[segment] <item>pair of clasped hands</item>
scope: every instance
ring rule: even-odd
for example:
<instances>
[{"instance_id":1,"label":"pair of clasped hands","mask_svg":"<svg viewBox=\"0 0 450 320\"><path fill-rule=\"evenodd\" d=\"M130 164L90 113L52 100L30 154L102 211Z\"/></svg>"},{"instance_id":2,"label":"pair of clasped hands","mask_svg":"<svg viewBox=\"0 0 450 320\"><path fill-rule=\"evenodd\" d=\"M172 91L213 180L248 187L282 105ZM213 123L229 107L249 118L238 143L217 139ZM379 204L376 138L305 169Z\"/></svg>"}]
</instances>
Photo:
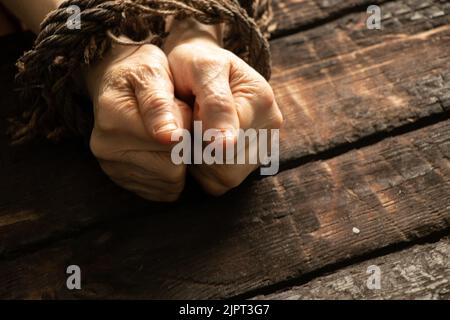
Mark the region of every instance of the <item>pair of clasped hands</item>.
<instances>
[{"instance_id":1,"label":"pair of clasped hands","mask_svg":"<svg viewBox=\"0 0 450 320\"><path fill-rule=\"evenodd\" d=\"M203 130L216 129L224 133L228 139L240 129L278 129L282 124L283 120L271 87L263 77L241 59L229 51L222 48L222 26L205 26L193 20L184 20L172 22L169 36L162 49L152 45L132 46L115 45L103 60L89 69L86 74L86 81L94 106L95 123L90 142L91 149L104 171L116 184L146 199L153 201L169 202L177 200L184 188L187 171L197 180L207 193L218 196L239 185L259 165L231 165L227 164L175 165L171 160L171 150L175 142L171 138L173 133L182 129L191 130L193 121L202 121Z\"/></svg>"}]
</instances>

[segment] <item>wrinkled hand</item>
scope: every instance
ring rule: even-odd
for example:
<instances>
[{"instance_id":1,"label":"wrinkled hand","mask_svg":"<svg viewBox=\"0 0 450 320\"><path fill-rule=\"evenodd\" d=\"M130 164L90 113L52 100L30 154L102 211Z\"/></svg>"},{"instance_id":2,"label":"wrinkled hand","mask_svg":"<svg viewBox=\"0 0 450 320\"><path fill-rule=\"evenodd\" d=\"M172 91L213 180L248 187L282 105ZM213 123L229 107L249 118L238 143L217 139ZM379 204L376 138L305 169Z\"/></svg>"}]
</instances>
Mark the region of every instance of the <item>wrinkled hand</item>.
<instances>
[{"instance_id":1,"label":"wrinkled hand","mask_svg":"<svg viewBox=\"0 0 450 320\"><path fill-rule=\"evenodd\" d=\"M229 51L221 48L219 38L206 31L202 26L198 33L191 31L196 28L183 22L178 28L175 26L165 48L173 76L177 95L185 101L194 101L193 120L202 121L203 130L216 129L225 133L226 138L235 142L238 129L278 129L282 124L283 118L277 104L271 87L263 77L241 59ZM206 191L214 195L220 195L237 186L253 171L260 166L255 164L233 165L217 164L209 165L203 164L190 167L190 171ZM187 34L183 34L183 30L190 30ZM246 150L240 150L248 154L248 144Z\"/></svg>"},{"instance_id":2,"label":"wrinkled hand","mask_svg":"<svg viewBox=\"0 0 450 320\"><path fill-rule=\"evenodd\" d=\"M128 47L116 46L100 64L87 71L87 83L94 105L95 123L90 142L91 149L106 174L118 185L133 192L146 199L156 201L173 201L177 199L184 187L186 169L185 165L174 165L171 160L170 153L172 147L171 135L175 130L190 129L191 121L191 109L185 104L175 98L172 77L166 56L157 46L146 45L139 47Z\"/></svg>"}]
</instances>

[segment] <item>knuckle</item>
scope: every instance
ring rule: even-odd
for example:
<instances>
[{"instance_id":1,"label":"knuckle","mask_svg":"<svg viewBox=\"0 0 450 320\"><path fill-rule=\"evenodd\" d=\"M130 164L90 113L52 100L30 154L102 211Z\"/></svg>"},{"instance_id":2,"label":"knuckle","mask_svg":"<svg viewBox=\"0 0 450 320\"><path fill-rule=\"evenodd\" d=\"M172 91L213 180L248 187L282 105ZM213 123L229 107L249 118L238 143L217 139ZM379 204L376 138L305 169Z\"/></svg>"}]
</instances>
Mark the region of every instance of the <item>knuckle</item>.
<instances>
[{"instance_id":1,"label":"knuckle","mask_svg":"<svg viewBox=\"0 0 450 320\"><path fill-rule=\"evenodd\" d=\"M227 94L219 92L214 92L209 95L204 99L203 104L203 108L216 113L229 113L234 112L235 108L235 107L233 102Z\"/></svg>"},{"instance_id":2,"label":"knuckle","mask_svg":"<svg viewBox=\"0 0 450 320\"><path fill-rule=\"evenodd\" d=\"M275 95L270 85L265 81L261 86L260 85L261 90L258 96L259 100L259 104L261 108L267 112L266 115L269 115L269 119L268 123L269 127L277 129L281 127L284 121L283 116L276 102Z\"/></svg>"},{"instance_id":3,"label":"knuckle","mask_svg":"<svg viewBox=\"0 0 450 320\"><path fill-rule=\"evenodd\" d=\"M198 71L198 68L207 69L211 68L214 69L224 69L227 64L226 60L222 55L218 54L203 54L199 55L192 55L191 57L192 61L192 67L196 68ZM193 50L198 50L195 48L193 48Z\"/></svg>"},{"instance_id":4,"label":"knuckle","mask_svg":"<svg viewBox=\"0 0 450 320\"><path fill-rule=\"evenodd\" d=\"M258 95L260 103L261 106L266 109L271 109L275 104L275 96L273 90L269 84L265 81L261 83L260 88L260 92Z\"/></svg>"},{"instance_id":5,"label":"knuckle","mask_svg":"<svg viewBox=\"0 0 450 320\"><path fill-rule=\"evenodd\" d=\"M272 124L273 128L277 129L281 128L284 122L284 119L282 114L280 110L276 110L276 112L272 120Z\"/></svg>"},{"instance_id":6,"label":"knuckle","mask_svg":"<svg viewBox=\"0 0 450 320\"><path fill-rule=\"evenodd\" d=\"M103 81L105 90L112 88L126 88L131 89L131 86L137 87L141 86L145 87L145 84L156 79L161 79L166 71L163 65L157 61L152 60L148 63L144 63L134 59L126 62L114 67L105 74Z\"/></svg>"},{"instance_id":7,"label":"knuckle","mask_svg":"<svg viewBox=\"0 0 450 320\"><path fill-rule=\"evenodd\" d=\"M111 93L107 92L103 92L98 98L98 102L99 106L101 109L108 108L114 105L115 101Z\"/></svg>"},{"instance_id":8,"label":"knuckle","mask_svg":"<svg viewBox=\"0 0 450 320\"><path fill-rule=\"evenodd\" d=\"M115 66L107 71L104 75L102 79L102 83L101 92L105 92L111 90L125 88L129 86L128 77L127 77L129 70L128 66L118 65L120 66Z\"/></svg>"},{"instance_id":9,"label":"knuckle","mask_svg":"<svg viewBox=\"0 0 450 320\"><path fill-rule=\"evenodd\" d=\"M135 80L142 82L148 81L157 78L161 78L164 72L164 70L163 66L155 62L151 62L153 63L136 63L130 66L128 70L130 76Z\"/></svg>"},{"instance_id":10,"label":"knuckle","mask_svg":"<svg viewBox=\"0 0 450 320\"><path fill-rule=\"evenodd\" d=\"M112 95L106 93L101 95L98 99L98 103L97 112L95 119L95 125L99 130L104 131L111 131L115 130L117 126L114 121L115 115L118 111L117 106L112 96Z\"/></svg>"},{"instance_id":11,"label":"knuckle","mask_svg":"<svg viewBox=\"0 0 450 320\"><path fill-rule=\"evenodd\" d=\"M96 134L93 134L91 137L89 144L92 154L97 158L102 158L103 156L103 149L101 140L98 138Z\"/></svg>"},{"instance_id":12,"label":"knuckle","mask_svg":"<svg viewBox=\"0 0 450 320\"><path fill-rule=\"evenodd\" d=\"M188 66L188 70L192 73L194 80L203 85L207 85L211 81L219 77L224 75L229 72L230 66L230 60L225 56L219 52L208 53L196 54L192 55L187 62Z\"/></svg>"},{"instance_id":13,"label":"knuckle","mask_svg":"<svg viewBox=\"0 0 450 320\"><path fill-rule=\"evenodd\" d=\"M104 132L113 131L116 129L116 125L115 125L114 121L112 121L111 117L103 115L99 115L95 120L95 126L100 130Z\"/></svg>"}]
</instances>

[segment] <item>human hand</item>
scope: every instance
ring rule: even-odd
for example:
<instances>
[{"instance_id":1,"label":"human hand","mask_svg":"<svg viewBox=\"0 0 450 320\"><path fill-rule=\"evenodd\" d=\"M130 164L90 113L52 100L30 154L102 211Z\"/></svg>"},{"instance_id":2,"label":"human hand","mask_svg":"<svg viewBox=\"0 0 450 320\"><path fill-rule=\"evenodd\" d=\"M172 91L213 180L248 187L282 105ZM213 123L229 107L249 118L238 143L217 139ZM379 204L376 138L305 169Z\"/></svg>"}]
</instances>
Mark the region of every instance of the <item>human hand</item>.
<instances>
[{"instance_id":1,"label":"human hand","mask_svg":"<svg viewBox=\"0 0 450 320\"><path fill-rule=\"evenodd\" d=\"M275 100L272 88L262 76L242 60L231 52L221 48L220 26L207 27L191 20L175 22L165 46L165 50L174 79L176 94L185 101L194 102L193 119L197 121L202 121L203 130L214 129L224 133L224 140L235 144L238 129L278 129L282 125L283 117ZM220 195L237 186L253 171L260 165L247 163L245 164L231 164L195 165L190 167L190 171L208 193L215 195ZM239 151L248 154L248 143L245 149Z\"/></svg>"},{"instance_id":2,"label":"human hand","mask_svg":"<svg viewBox=\"0 0 450 320\"><path fill-rule=\"evenodd\" d=\"M157 46L145 45L140 47L131 47L115 46L106 58L97 65L89 69L86 74L87 86L93 101L95 123L90 142L91 150L98 160L104 172L118 185L133 192L146 199L154 201L175 201L184 188L186 165L174 165L171 160L171 134L179 130L191 128L191 109L184 103L175 98L172 77L166 56Z\"/></svg>"}]
</instances>

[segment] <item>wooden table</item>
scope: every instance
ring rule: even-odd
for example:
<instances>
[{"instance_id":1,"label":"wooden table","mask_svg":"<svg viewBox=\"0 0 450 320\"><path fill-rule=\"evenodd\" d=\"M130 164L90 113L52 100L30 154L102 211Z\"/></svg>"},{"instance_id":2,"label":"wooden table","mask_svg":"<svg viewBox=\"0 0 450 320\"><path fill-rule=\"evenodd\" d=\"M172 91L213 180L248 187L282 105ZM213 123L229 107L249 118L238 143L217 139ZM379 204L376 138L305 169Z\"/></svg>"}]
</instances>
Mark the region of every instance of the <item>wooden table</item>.
<instances>
[{"instance_id":1,"label":"wooden table","mask_svg":"<svg viewBox=\"0 0 450 320\"><path fill-rule=\"evenodd\" d=\"M13 89L14 61L32 40L27 33L1 38L0 164L0 298L7 298L289 298L450 298L450 2L443 0L395 0L391 1L361 0L277 0L274 5L278 27L271 41L274 63L273 86L286 120L281 136L281 171L277 176L251 179L222 198L207 197L193 181L189 181L186 192L178 203L167 205L146 202L115 186L104 176L88 150L76 142L55 145L43 143L17 147L10 146L6 136L7 118L19 104ZM66 287L66 267L77 264L82 269L82 290L69 291ZM367 6L379 4L382 11L382 30L369 30L366 26ZM368 266L377 265L381 271L381 290L367 288Z\"/></svg>"}]
</instances>

